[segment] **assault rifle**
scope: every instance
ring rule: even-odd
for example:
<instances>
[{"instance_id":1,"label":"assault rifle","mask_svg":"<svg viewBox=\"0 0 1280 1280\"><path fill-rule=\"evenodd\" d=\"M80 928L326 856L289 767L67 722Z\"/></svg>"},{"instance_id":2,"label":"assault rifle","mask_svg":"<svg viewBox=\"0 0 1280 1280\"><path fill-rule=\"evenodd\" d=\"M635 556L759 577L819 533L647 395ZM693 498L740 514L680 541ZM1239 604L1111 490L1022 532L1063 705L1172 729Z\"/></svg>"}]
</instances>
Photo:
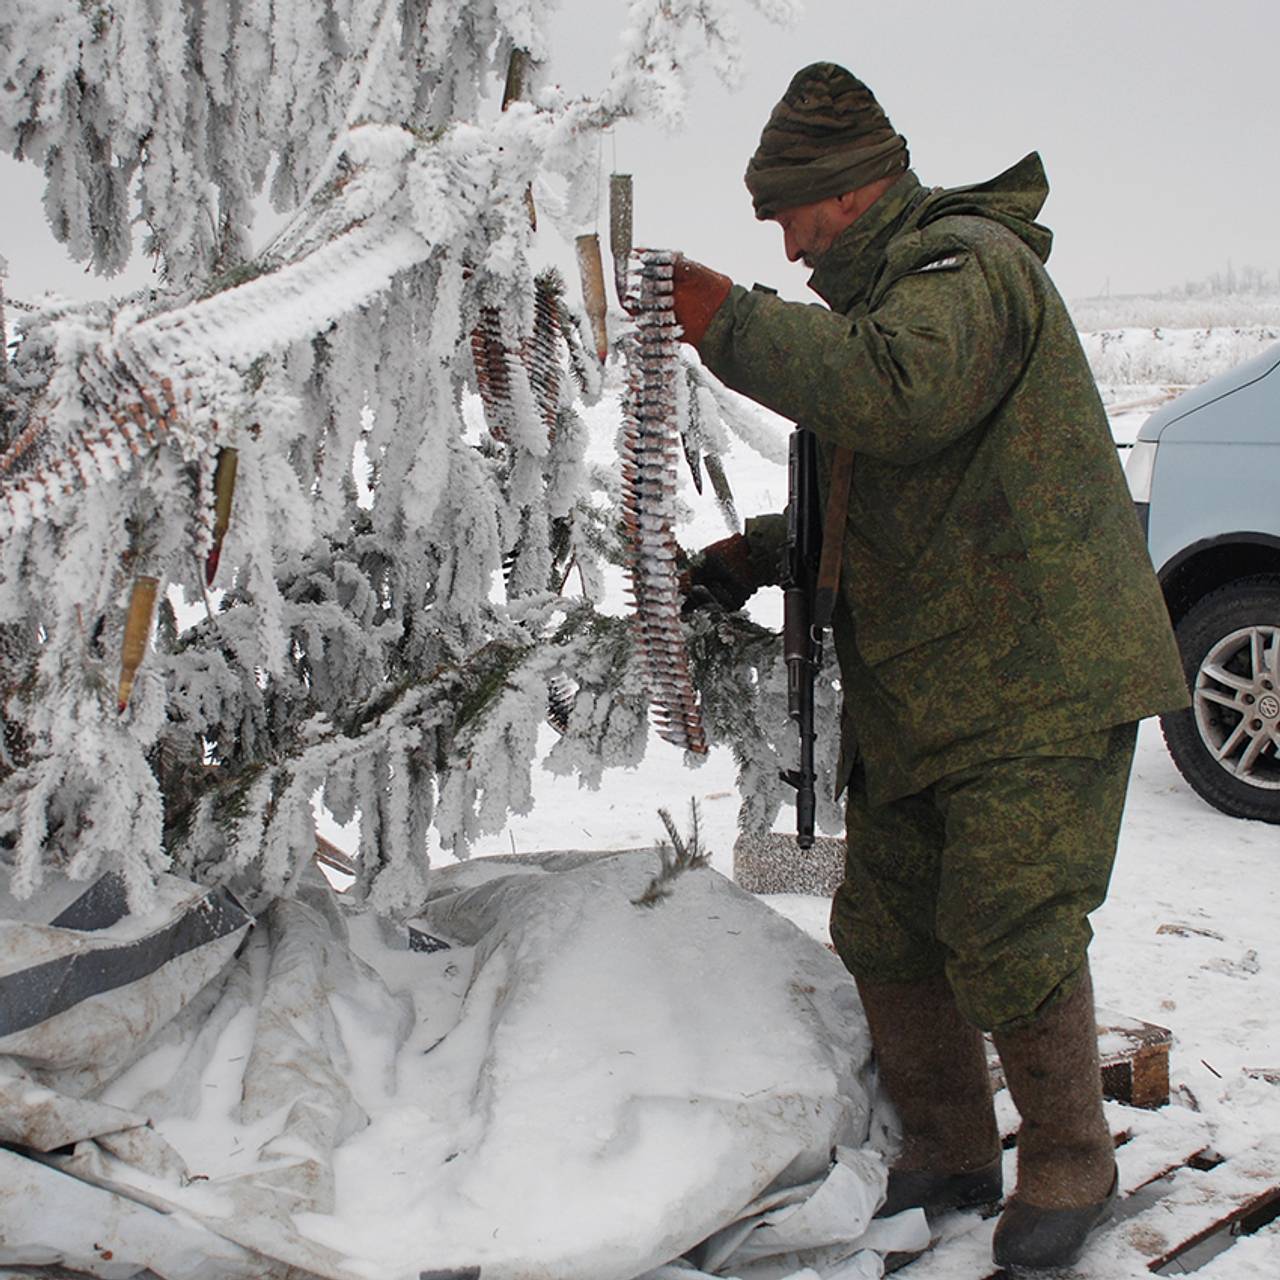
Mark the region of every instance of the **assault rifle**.
<instances>
[{"instance_id":1,"label":"assault rifle","mask_svg":"<svg viewBox=\"0 0 1280 1280\"><path fill-rule=\"evenodd\" d=\"M818 488L816 439L811 431L798 426L789 440L787 538L783 564L784 612L783 641L787 671L789 716L797 725L799 740L799 763L796 769L782 771L782 778L796 789L797 843L802 850L813 846L816 799L814 700L815 680L822 661L822 628L814 623L823 536Z\"/></svg>"},{"instance_id":2,"label":"assault rifle","mask_svg":"<svg viewBox=\"0 0 1280 1280\"><path fill-rule=\"evenodd\" d=\"M818 485L817 442L812 431L798 426L789 439L787 539L782 570L784 593L784 655L788 672L788 710L798 729L800 762L796 770L782 771L782 778L797 789L797 846L806 850L814 844L816 793L814 702L815 681L822 663L824 633L831 624L839 582L845 523L852 481L853 453L847 446L834 448L824 529Z\"/></svg>"}]
</instances>

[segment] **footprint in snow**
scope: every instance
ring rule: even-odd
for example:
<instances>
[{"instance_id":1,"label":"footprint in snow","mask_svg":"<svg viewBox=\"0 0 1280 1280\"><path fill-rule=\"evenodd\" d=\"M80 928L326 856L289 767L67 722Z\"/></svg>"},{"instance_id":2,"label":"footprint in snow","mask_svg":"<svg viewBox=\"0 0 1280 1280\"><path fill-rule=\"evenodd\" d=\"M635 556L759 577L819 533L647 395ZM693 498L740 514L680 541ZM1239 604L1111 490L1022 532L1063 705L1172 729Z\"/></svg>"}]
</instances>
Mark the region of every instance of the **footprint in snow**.
<instances>
[{"instance_id":1,"label":"footprint in snow","mask_svg":"<svg viewBox=\"0 0 1280 1280\"><path fill-rule=\"evenodd\" d=\"M1203 963L1202 969L1227 975L1233 977L1247 978L1260 972L1261 967L1256 950L1248 949L1240 959L1234 961L1224 957Z\"/></svg>"}]
</instances>

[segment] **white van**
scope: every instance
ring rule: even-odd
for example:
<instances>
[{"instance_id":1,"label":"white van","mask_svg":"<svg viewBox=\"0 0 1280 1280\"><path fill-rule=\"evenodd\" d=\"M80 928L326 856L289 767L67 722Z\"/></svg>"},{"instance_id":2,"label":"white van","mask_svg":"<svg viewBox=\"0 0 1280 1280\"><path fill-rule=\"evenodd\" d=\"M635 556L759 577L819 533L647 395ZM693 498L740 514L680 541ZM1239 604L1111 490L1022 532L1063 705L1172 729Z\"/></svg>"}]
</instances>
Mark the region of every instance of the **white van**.
<instances>
[{"instance_id":1,"label":"white van","mask_svg":"<svg viewBox=\"0 0 1280 1280\"><path fill-rule=\"evenodd\" d=\"M1183 394L1159 409L1144 423L1127 461L1126 473L1175 629L1193 699L1191 709L1161 718L1171 756L1190 785L1205 799L1228 814L1280 824L1280 345L1256 358Z\"/></svg>"}]
</instances>

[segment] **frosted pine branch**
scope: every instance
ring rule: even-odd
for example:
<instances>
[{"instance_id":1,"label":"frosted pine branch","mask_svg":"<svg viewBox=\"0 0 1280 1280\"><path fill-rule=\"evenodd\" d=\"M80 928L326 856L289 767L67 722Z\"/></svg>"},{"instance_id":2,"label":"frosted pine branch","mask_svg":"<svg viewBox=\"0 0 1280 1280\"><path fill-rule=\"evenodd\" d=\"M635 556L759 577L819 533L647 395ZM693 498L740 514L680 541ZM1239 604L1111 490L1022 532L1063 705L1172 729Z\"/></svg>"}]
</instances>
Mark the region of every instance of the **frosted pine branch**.
<instances>
[{"instance_id":1,"label":"frosted pine branch","mask_svg":"<svg viewBox=\"0 0 1280 1280\"><path fill-rule=\"evenodd\" d=\"M629 115L673 118L699 48L732 71L732 26L719 0L637 0L616 63L597 93L571 101L557 91L546 34L552 0L326 0L325 22L305 3L169 5L133 0L74 6L17 0L0 17L0 148L44 166L46 211L72 256L110 274L129 259L136 208L160 271L157 288L108 306L39 302L5 311L14 334L0 444L0 848L26 892L51 868L83 877L114 866L141 902L153 875L170 868L262 898L290 891L314 844L313 795L361 826L358 891L385 910L411 910L425 883L429 840L457 852L532 802L530 774L550 696L562 732L547 764L597 786L606 767L637 762L647 744L644 676L627 620L599 616L604 561L620 558L617 478L590 472L580 403L600 396L603 372L564 293L535 277L533 210L570 238L580 234L596 188L597 129ZM704 466L731 520L720 408L684 373L676 385L695 465ZM264 193L289 220L265 248L251 247L254 206ZM154 586L156 626L148 639L125 622L137 582ZM516 49L526 72L520 93L496 112L502 81Z\"/></svg>"}]
</instances>

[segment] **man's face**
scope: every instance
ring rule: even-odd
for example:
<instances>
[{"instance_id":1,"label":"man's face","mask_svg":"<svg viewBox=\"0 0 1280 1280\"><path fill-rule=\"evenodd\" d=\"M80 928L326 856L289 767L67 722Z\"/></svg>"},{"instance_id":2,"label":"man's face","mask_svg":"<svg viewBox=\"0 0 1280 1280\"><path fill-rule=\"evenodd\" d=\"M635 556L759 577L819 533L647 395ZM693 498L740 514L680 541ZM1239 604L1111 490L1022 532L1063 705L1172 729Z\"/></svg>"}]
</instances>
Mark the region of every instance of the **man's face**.
<instances>
[{"instance_id":1,"label":"man's face","mask_svg":"<svg viewBox=\"0 0 1280 1280\"><path fill-rule=\"evenodd\" d=\"M815 202L796 206L779 211L774 219L783 230L785 251L788 261L801 261L812 270L838 237L854 221L843 197L835 196Z\"/></svg>"}]
</instances>

